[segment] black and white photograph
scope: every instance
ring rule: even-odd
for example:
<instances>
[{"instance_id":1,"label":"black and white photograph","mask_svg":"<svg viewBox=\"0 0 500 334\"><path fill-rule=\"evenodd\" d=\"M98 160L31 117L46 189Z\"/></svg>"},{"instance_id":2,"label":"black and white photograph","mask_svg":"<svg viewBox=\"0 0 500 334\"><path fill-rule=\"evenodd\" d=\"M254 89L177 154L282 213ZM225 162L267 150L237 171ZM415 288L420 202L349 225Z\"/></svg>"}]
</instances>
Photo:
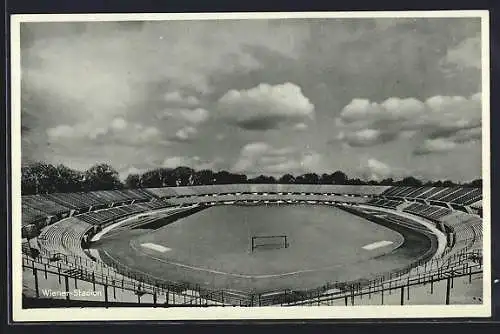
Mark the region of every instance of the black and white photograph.
<instances>
[{"instance_id":1,"label":"black and white photograph","mask_svg":"<svg viewBox=\"0 0 500 334\"><path fill-rule=\"evenodd\" d=\"M490 281L489 24L487 11L435 11L431 12L354 12L179 14L116 14L14 15L11 20L12 118L12 299L14 321L151 320L269 319L490 317Z\"/></svg>"}]
</instances>

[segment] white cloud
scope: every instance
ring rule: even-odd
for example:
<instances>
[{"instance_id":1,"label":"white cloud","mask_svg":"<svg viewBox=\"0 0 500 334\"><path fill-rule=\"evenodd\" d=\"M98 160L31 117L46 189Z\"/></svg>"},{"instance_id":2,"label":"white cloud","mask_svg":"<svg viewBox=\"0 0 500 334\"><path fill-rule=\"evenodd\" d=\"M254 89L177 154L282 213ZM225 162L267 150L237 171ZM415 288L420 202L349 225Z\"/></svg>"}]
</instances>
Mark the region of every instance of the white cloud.
<instances>
[{"instance_id":1,"label":"white cloud","mask_svg":"<svg viewBox=\"0 0 500 334\"><path fill-rule=\"evenodd\" d=\"M306 123L300 122L302 123L299 123L295 124L293 128L298 131L302 131L307 129L308 127Z\"/></svg>"},{"instance_id":2,"label":"white cloud","mask_svg":"<svg viewBox=\"0 0 500 334\"><path fill-rule=\"evenodd\" d=\"M468 38L464 40L454 47L448 50L446 55L441 62L445 68L451 66L455 67L461 70L467 68L481 69L481 39L479 35L477 36Z\"/></svg>"},{"instance_id":3,"label":"white cloud","mask_svg":"<svg viewBox=\"0 0 500 334\"><path fill-rule=\"evenodd\" d=\"M201 108L192 109L182 108L174 109L169 107L157 116L161 119L166 118L170 118L174 119L188 122L196 124L201 123L207 121L210 115L209 111L205 109Z\"/></svg>"},{"instance_id":4,"label":"white cloud","mask_svg":"<svg viewBox=\"0 0 500 334\"><path fill-rule=\"evenodd\" d=\"M188 121L194 123L200 123L204 122L208 119L209 115L209 113L206 109L200 108L199 108L191 110L189 109L184 109L180 111L182 118L183 118Z\"/></svg>"},{"instance_id":5,"label":"white cloud","mask_svg":"<svg viewBox=\"0 0 500 334\"><path fill-rule=\"evenodd\" d=\"M447 152L456 148L457 144L451 140L442 138L438 138L436 139L426 139L421 146L416 149L415 152L417 154L423 154L434 153Z\"/></svg>"},{"instance_id":6,"label":"white cloud","mask_svg":"<svg viewBox=\"0 0 500 334\"><path fill-rule=\"evenodd\" d=\"M175 168L181 166L185 166L189 165L192 161L195 161L199 159L199 157L194 157L190 158L181 156L174 156L165 159L162 165L167 168Z\"/></svg>"},{"instance_id":7,"label":"white cloud","mask_svg":"<svg viewBox=\"0 0 500 334\"><path fill-rule=\"evenodd\" d=\"M388 165L378 160L373 158L368 158L364 163L361 168L362 176L366 179L379 181L385 178L392 177L394 174L394 170Z\"/></svg>"},{"instance_id":8,"label":"white cloud","mask_svg":"<svg viewBox=\"0 0 500 334\"><path fill-rule=\"evenodd\" d=\"M191 140L195 137L198 132L196 128L188 126L178 130L175 135L175 138L180 141L186 141Z\"/></svg>"},{"instance_id":9,"label":"white cloud","mask_svg":"<svg viewBox=\"0 0 500 334\"><path fill-rule=\"evenodd\" d=\"M169 144L163 138L161 131L157 128L153 126L145 126L139 123L135 124L127 122L124 118L115 118L108 124L96 127L91 121L74 125L59 125L55 127L47 129L47 133L49 141L61 144L65 144L68 141L77 141L90 143L97 140L108 143L118 143L131 145L154 144Z\"/></svg>"},{"instance_id":10,"label":"white cloud","mask_svg":"<svg viewBox=\"0 0 500 334\"><path fill-rule=\"evenodd\" d=\"M197 97L193 96L184 96L178 91L172 91L174 92L169 92L164 95L164 100L169 103L178 104L182 105L195 106L199 104L199 101Z\"/></svg>"},{"instance_id":11,"label":"white cloud","mask_svg":"<svg viewBox=\"0 0 500 334\"><path fill-rule=\"evenodd\" d=\"M275 128L282 124L287 122L314 118L314 106L307 97L304 96L300 87L290 82L278 85L271 85L263 83L247 90L230 90L219 99L219 108L222 115L242 128L254 130L265 130Z\"/></svg>"},{"instance_id":12,"label":"white cloud","mask_svg":"<svg viewBox=\"0 0 500 334\"><path fill-rule=\"evenodd\" d=\"M364 99L354 99L347 105L343 109L336 121L336 125L340 127L341 131L337 139L351 146L370 146L402 138L414 138L417 133L421 136L421 140L453 136L457 131L479 127L481 123L481 106L480 93L468 97L458 96L434 96L422 101L412 98L401 99L397 98L390 98L380 103L374 102Z\"/></svg>"},{"instance_id":13,"label":"white cloud","mask_svg":"<svg viewBox=\"0 0 500 334\"><path fill-rule=\"evenodd\" d=\"M312 151L303 151L293 147L286 147L276 148L265 142L254 142L246 145L241 149L239 158L232 168L233 171L247 173L251 175L263 174L280 175L284 173L291 173L318 172L326 170L322 157L319 153Z\"/></svg>"},{"instance_id":14,"label":"white cloud","mask_svg":"<svg viewBox=\"0 0 500 334\"><path fill-rule=\"evenodd\" d=\"M49 128L47 131L47 134L50 140L57 140L67 138L74 138L76 134L75 130L72 126L66 125L59 125L53 128Z\"/></svg>"},{"instance_id":15,"label":"white cloud","mask_svg":"<svg viewBox=\"0 0 500 334\"><path fill-rule=\"evenodd\" d=\"M126 128L127 127L127 123L123 118L119 117L120 118L115 118L111 123L111 128L117 130L122 130Z\"/></svg>"},{"instance_id":16,"label":"white cloud","mask_svg":"<svg viewBox=\"0 0 500 334\"><path fill-rule=\"evenodd\" d=\"M174 157L169 157L165 159L162 165L167 168L175 168L180 166L184 166L192 168L196 170L200 170L207 169L215 170L223 161L223 159L218 157L211 161L201 159L199 156L190 157L184 156L172 156Z\"/></svg>"}]
</instances>

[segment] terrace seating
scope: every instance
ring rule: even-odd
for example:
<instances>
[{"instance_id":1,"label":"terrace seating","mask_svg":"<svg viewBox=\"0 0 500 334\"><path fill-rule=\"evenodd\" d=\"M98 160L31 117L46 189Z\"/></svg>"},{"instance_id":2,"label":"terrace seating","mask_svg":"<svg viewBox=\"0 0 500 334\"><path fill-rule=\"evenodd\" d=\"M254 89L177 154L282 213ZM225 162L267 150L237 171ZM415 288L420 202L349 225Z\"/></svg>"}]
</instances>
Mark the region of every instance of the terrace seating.
<instances>
[{"instance_id":1,"label":"terrace seating","mask_svg":"<svg viewBox=\"0 0 500 334\"><path fill-rule=\"evenodd\" d=\"M22 225L24 226L41 220L46 219L47 215L47 214L37 209L31 207L27 205L23 202L22 205Z\"/></svg>"},{"instance_id":2,"label":"terrace seating","mask_svg":"<svg viewBox=\"0 0 500 334\"><path fill-rule=\"evenodd\" d=\"M66 212L71 210L67 207L53 201L43 196L39 195L30 195L22 197L22 202L27 206L42 212L48 215L55 215Z\"/></svg>"},{"instance_id":3,"label":"terrace seating","mask_svg":"<svg viewBox=\"0 0 500 334\"><path fill-rule=\"evenodd\" d=\"M472 188L461 196L453 199L452 202L462 205L470 205L476 202L481 199L482 199L482 189L478 188Z\"/></svg>"},{"instance_id":4,"label":"terrace seating","mask_svg":"<svg viewBox=\"0 0 500 334\"><path fill-rule=\"evenodd\" d=\"M152 201L148 202L136 203L137 206L145 209L146 210L153 210L165 208L169 206L171 206L172 205L168 203L163 201Z\"/></svg>"},{"instance_id":5,"label":"terrace seating","mask_svg":"<svg viewBox=\"0 0 500 334\"><path fill-rule=\"evenodd\" d=\"M424 186L420 187L416 187L405 196L407 198L415 198L423 194L432 189L432 187Z\"/></svg>"},{"instance_id":6,"label":"terrace seating","mask_svg":"<svg viewBox=\"0 0 500 334\"><path fill-rule=\"evenodd\" d=\"M440 192L446 188L438 187L432 187L431 189L415 197L421 199L426 199L435 195Z\"/></svg>"},{"instance_id":7,"label":"terrace seating","mask_svg":"<svg viewBox=\"0 0 500 334\"><path fill-rule=\"evenodd\" d=\"M61 193L47 194L46 196L62 204L72 208L77 209L86 208L94 206L101 206L107 204L106 202L99 198L92 195L92 193L84 193L81 192L77 193Z\"/></svg>"},{"instance_id":8,"label":"terrace seating","mask_svg":"<svg viewBox=\"0 0 500 334\"><path fill-rule=\"evenodd\" d=\"M147 192L142 190L143 189L125 189L121 190L118 190L118 192L122 193L126 198L130 200L143 201L150 200L154 198L156 198L155 197Z\"/></svg>"},{"instance_id":9,"label":"terrace seating","mask_svg":"<svg viewBox=\"0 0 500 334\"><path fill-rule=\"evenodd\" d=\"M474 190L473 188L461 188L461 189L441 198L440 200L446 202L454 202L454 200L466 195Z\"/></svg>"},{"instance_id":10,"label":"terrace seating","mask_svg":"<svg viewBox=\"0 0 500 334\"><path fill-rule=\"evenodd\" d=\"M442 199L445 198L447 198L449 194L450 195L460 190L460 188L458 187L452 187L448 188L441 188L443 189L439 192L433 195L428 198L430 200L438 201L442 201L444 202L446 201Z\"/></svg>"},{"instance_id":11,"label":"terrace seating","mask_svg":"<svg viewBox=\"0 0 500 334\"><path fill-rule=\"evenodd\" d=\"M83 235L91 226L91 225L81 221L78 218L73 217L64 219L54 224L50 225L42 231L38 239L43 251L50 254L59 253L67 255L82 253L81 246L81 239Z\"/></svg>"},{"instance_id":12,"label":"terrace seating","mask_svg":"<svg viewBox=\"0 0 500 334\"><path fill-rule=\"evenodd\" d=\"M395 209L403 202L399 201L383 199L373 199L369 201L366 203L375 206L387 208L396 210Z\"/></svg>"},{"instance_id":13,"label":"terrace seating","mask_svg":"<svg viewBox=\"0 0 500 334\"><path fill-rule=\"evenodd\" d=\"M413 203L403 210L403 211L427 218L433 220L437 220L444 216L449 215L452 211L449 209L437 206L433 206L425 204L417 203Z\"/></svg>"},{"instance_id":14,"label":"terrace seating","mask_svg":"<svg viewBox=\"0 0 500 334\"><path fill-rule=\"evenodd\" d=\"M264 194L291 193L323 196L326 194L348 194L362 196L381 194L388 187L380 186L359 186L341 185L299 184L229 184L227 185L218 185L196 186L177 187L149 188L145 189L150 193L160 198L172 198L182 196L188 197L191 196L219 195L238 194Z\"/></svg>"},{"instance_id":15,"label":"terrace seating","mask_svg":"<svg viewBox=\"0 0 500 334\"><path fill-rule=\"evenodd\" d=\"M148 203L146 203L139 203L135 204L114 207L86 213L76 216L80 219L88 223L93 225L97 225L101 226L106 224L117 219L121 218L138 213L144 212L153 208L148 207L143 205Z\"/></svg>"}]
</instances>

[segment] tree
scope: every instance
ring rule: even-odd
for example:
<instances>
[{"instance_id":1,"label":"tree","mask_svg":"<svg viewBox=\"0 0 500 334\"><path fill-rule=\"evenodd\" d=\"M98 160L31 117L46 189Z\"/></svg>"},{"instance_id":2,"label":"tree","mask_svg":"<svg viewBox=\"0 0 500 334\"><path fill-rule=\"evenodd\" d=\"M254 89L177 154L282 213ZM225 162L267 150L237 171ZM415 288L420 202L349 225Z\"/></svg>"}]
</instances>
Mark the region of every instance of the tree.
<instances>
[{"instance_id":1,"label":"tree","mask_svg":"<svg viewBox=\"0 0 500 334\"><path fill-rule=\"evenodd\" d=\"M356 179L351 179L347 180L347 184L352 185L365 185L366 183L366 182L358 178L354 178Z\"/></svg>"},{"instance_id":2,"label":"tree","mask_svg":"<svg viewBox=\"0 0 500 334\"><path fill-rule=\"evenodd\" d=\"M119 178L118 172L109 165L104 163L100 164L97 164L88 169L84 174L85 176L85 189L89 191L94 190L107 190L118 189L123 186Z\"/></svg>"},{"instance_id":3,"label":"tree","mask_svg":"<svg viewBox=\"0 0 500 334\"><path fill-rule=\"evenodd\" d=\"M443 187L451 187L456 185L453 181L449 180L445 180L443 183Z\"/></svg>"},{"instance_id":4,"label":"tree","mask_svg":"<svg viewBox=\"0 0 500 334\"><path fill-rule=\"evenodd\" d=\"M141 178L139 174L129 174L125 180L125 185L126 187L131 189L140 188L141 186Z\"/></svg>"},{"instance_id":5,"label":"tree","mask_svg":"<svg viewBox=\"0 0 500 334\"><path fill-rule=\"evenodd\" d=\"M332 181L334 184L341 185L347 184L348 178L346 174L340 171L337 171L333 173L332 172L331 177Z\"/></svg>"},{"instance_id":6,"label":"tree","mask_svg":"<svg viewBox=\"0 0 500 334\"><path fill-rule=\"evenodd\" d=\"M398 184L404 186L422 186L422 181L411 176L407 177L406 177L399 182Z\"/></svg>"},{"instance_id":7,"label":"tree","mask_svg":"<svg viewBox=\"0 0 500 334\"><path fill-rule=\"evenodd\" d=\"M319 176L315 173L306 173L306 174L298 176L296 179L296 183L301 184L318 184L319 182Z\"/></svg>"},{"instance_id":8,"label":"tree","mask_svg":"<svg viewBox=\"0 0 500 334\"><path fill-rule=\"evenodd\" d=\"M320 184L333 184L333 180L332 175L326 174L328 173L323 173L320 178L319 181Z\"/></svg>"},{"instance_id":9,"label":"tree","mask_svg":"<svg viewBox=\"0 0 500 334\"><path fill-rule=\"evenodd\" d=\"M194 170L191 168L183 166L182 166L174 168L170 176L175 180L175 186L187 186L195 184L193 182Z\"/></svg>"},{"instance_id":10,"label":"tree","mask_svg":"<svg viewBox=\"0 0 500 334\"><path fill-rule=\"evenodd\" d=\"M196 171L194 174L193 184L196 185L211 185L215 183L215 179L213 171L209 170L203 170L199 171Z\"/></svg>"},{"instance_id":11,"label":"tree","mask_svg":"<svg viewBox=\"0 0 500 334\"><path fill-rule=\"evenodd\" d=\"M228 172L223 170L223 171L216 172L214 176L215 180L215 184L230 184L232 180L232 174Z\"/></svg>"},{"instance_id":12,"label":"tree","mask_svg":"<svg viewBox=\"0 0 500 334\"><path fill-rule=\"evenodd\" d=\"M74 170L65 166L61 164L56 166L57 178L57 192L75 192L83 190L83 185L84 175L82 172Z\"/></svg>"},{"instance_id":13,"label":"tree","mask_svg":"<svg viewBox=\"0 0 500 334\"><path fill-rule=\"evenodd\" d=\"M278 183L283 184L294 184L295 182L295 177L293 175L289 174L282 175L279 179Z\"/></svg>"},{"instance_id":14,"label":"tree","mask_svg":"<svg viewBox=\"0 0 500 334\"><path fill-rule=\"evenodd\" d=\"M250 183L259 184L272 184L276 183L276 179L272 176L261 175L249 180Z\"/></svg>"},{"instance_id":15,"label":"tree","mask_svg":"<svg viewBox=\"0 0 500 334\"><path fill-rule=\"evenodd\" d=\"M483 179L476 179L472 181L471 181L469 185L472 187L481 188L482 188L483 185L482 180Z\"/></svg>"},{"instance_id":16,"label":"tree","mask_svg":"<svg viewBox=\"0 0 500 334\"><path fill-rule=\"evenodd\" d=\"M54 192L58 190L60 182L59 173L56 167L50 164L42 163L38 162L22 168L22 194L32 194L49 193Z\"/></svg>"},{"instance_id":17,"label":"tree","mask_svg":"<svg viewBox=\"0 0 500 334\"><path fill-rule=\"evenodd\" d=\"M387 179L383 179L380 183L380 185L386 186L390 186L394 184L394 180L391 178L385 178Z\"/></svg>"}]
</instances>

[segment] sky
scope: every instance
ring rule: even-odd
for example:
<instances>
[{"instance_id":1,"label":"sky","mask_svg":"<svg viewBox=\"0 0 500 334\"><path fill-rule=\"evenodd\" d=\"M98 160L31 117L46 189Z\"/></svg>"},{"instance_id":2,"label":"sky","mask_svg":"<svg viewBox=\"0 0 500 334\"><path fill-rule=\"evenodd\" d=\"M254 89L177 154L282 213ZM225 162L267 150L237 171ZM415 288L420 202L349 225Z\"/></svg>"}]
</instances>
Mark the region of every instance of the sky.
<instances>
[{"instance_id":1,"label":"sky","mask_svg":"<svg viewBox=\"0 0 500 334\"><path fill-rule=\"evenodd\" d=\"M277 19L267 20L87 22L21 23L21 109L23 162L43 161L82 170L101 162L112 164L123 178L130 173L140 173L153 168L187 166L197 169L227 170L252 176L334 172L341 169L350 177L380 180L388 177L399 178L410 175L435 180L469 181L481 176L481 61L480 18L425 18L329 19Z\"/></svg>"}]
</instances>

